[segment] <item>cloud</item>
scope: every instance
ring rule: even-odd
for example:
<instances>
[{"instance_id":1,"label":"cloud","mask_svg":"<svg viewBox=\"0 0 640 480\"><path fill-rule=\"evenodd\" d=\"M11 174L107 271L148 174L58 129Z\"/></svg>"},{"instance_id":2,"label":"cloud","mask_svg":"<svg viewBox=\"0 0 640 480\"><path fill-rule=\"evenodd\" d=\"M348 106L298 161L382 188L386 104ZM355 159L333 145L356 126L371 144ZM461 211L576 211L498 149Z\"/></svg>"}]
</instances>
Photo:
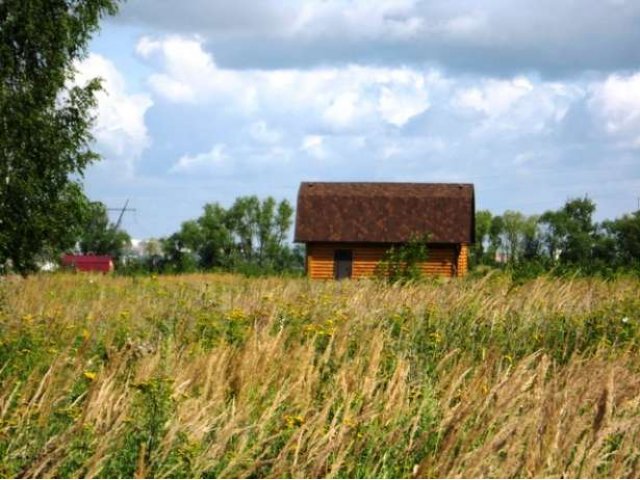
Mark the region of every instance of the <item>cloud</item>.
<instances>
[{"instance_id":1,"label":"cloud","mask_svg":"<svg viewBox=\"0 0 640 480\"><path fill-rule=\"evenodd\" d=\"M214 0L138 0L124 5L117 21L154 28L163 33L197 33L218 56L218 64L228 68L309 68L338 62L397 65L436 65L448 70L460 70L488 75L513 75L535 71L546 77L560 77L593 70L600 71L636 68L640 61L640 31L637 27L640 16L640 3L635 1L574 0L515 0L511 1L435 0L427 2L415 0L327 0L266 0L261 2Z\"/></svg>"},{"instance_id":2,"label":"cloud","mask_svg":"<svg viewBox=\"0 0 640 480\"><path fill-rule=\"evenodd\" d=\"M458 89L452 100L453 106L463 112L477 113L481 119L475 131L479 132L496 131L516 131L522 133L540 133L549 132L556 128L564 118L571 105L585 97L585 92L580 86L553 82L535 82L524 76L519 76L509 80L482 79L471 86Z\"/></svg>"},{"instance_id":3,"label":"cloud","mask_svg":"<svg viewBox=\"0 0 640 480\"><path fill-rule=\"evenodd\" d=\"M201 38L170 35L161 39L141 38L136 49L139 56L155 65L161 71L151 74L148 85L158 97L173 103L220 105L236 114L250 116L264 110L275 111L294 116L309 116L325 129L349 130L367 125L389 125L400 127L429 108L428 89L431 83L437 83L439 77L430 71L422 72L416 69L371 67L354 65L343 68L318 68L310 70L236 70L220 68L213 57L205 49Z\"/></svg>"},{"instance_id":4,"label":"cloud","mask_svg":"<svg viewBox=\"0 0 640 480\"><path fill-rule=\"evenodd\" d=\"M97 103L96 120L93 130L98 150L103 154L106 164L114 166L114 170L129 176L133 175L135 162L149 146L151 142L145 122L145 114L154 103L148 94L133 94L128 92L125 79L112 62L100 55L93 53L76 65L77 73L74 80L76 84L83 85L93 78L101 78L103 90L96 95Z\"/></svg>"},{"instance_id":5,"label":"cloud","mask_svg":"<svg viewBox=\"0 0 640 480\"><path fill-rule=\"evenodd\" d=\"M169 170L174 173L211 173L213 174L228 173L230 166L230 158L228 154L226 145L222 144L215 144L209 152L198 154L193 156L187 155L181 157L176 164Z\"/></svg>"},{"instance_id":6,"label":"cloud","mask_svg":"<svg viewBox=\"0 0 640 480\"><path fill-rule=\"evenodd\" d=\"M589 105L597 119L601 122L601 126L606 133L619 141L623 145L640 148L640 72L625 76L617 74L612 74L603 82L593 85L592 94Z\"/></svg>"},{"instance_id":7,"label":"cloud","mask_svg":"<svg viewBox=\"0 0 640 480\"><path fill-rule=\"evenodd\" d=\"M324 144L324 137L319 135L308 135L303 138L302 143L300 149L308 154L314 158L318 159L322 159L327 157L327 153Z\"/></svg>"}]
</instances>

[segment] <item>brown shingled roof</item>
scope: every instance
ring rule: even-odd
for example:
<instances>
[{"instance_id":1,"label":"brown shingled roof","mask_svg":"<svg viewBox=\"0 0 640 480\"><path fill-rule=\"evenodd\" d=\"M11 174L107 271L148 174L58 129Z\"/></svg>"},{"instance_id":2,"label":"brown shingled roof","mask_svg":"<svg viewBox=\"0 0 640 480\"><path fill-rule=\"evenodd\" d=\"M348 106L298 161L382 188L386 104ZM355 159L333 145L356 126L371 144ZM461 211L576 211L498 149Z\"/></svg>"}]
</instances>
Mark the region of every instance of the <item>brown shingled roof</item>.
<instances>
[{"instance_id":1,"label":"brown shingled roof","mask_svg":"<svg viewBox=\"0 0 640 480\"><path fill-rule=\"evenodd\" d=\"M294 242L351 242L396 243L406 242L414 235L430 234L429 241L435 243L473 243L475 239L475 211L474 188L472 184L404 183L337 183L303 182L300 186L298 196Z\"/></svg>"}]
</instances>

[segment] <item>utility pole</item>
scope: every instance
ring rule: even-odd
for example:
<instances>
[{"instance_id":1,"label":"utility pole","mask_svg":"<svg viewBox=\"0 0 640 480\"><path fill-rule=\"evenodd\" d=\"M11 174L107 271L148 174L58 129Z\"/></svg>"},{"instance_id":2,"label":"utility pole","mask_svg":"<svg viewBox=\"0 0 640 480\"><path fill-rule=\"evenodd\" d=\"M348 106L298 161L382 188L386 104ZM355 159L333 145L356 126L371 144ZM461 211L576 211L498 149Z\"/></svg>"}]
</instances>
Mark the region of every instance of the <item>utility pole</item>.
<instances>
[{"instance_id":1,"label":"utility pole","mask_svg":"<svg viewBox=\"0 0 640 480\"><path fill-rule=\"evenodd\" d=\"M129 200L128 198L122 208L107 208L107 211L116 211L120 212L117 221L114 226L114 230L118 230L120 226L125 212L136 212L136 208L128 208Z\"/></svg>"}]
</instances>

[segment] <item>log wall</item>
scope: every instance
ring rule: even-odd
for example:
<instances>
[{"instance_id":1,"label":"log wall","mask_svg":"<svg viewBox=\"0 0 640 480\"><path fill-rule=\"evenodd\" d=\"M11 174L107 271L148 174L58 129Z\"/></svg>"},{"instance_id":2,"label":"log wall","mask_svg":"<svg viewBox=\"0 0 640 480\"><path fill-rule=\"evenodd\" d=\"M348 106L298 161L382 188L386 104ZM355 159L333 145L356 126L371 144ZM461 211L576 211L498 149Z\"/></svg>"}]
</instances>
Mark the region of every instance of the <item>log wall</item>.
<instances>
[{"instance_id":1,"label":"log wall","mask_svg":"<svg viewBox=\"0 0 640 480\"><path fill-rule=\"evenodd\" d=\"M336 250L351 250L353 254L352 278L356 279L372 276L378 264L382 259L385 253L391 245L379 245L328 243L309 243L306 247L306 264L308 277L315 279L334 279L334 254ZM422 266L423 273L427 275L448 277L465 274L467 270L467 255L468 249L465 244L461 246L453 245L428 245L428 259Z\"/></svg>"}]
</instances>

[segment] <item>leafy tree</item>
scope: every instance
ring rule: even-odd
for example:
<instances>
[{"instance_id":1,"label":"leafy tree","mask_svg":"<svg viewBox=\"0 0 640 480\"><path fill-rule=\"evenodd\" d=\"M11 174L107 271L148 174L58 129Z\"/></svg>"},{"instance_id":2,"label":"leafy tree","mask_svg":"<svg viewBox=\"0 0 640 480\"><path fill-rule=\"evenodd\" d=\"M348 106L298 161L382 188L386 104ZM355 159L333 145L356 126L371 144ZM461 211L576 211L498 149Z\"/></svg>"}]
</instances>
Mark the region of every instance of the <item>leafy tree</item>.
<instances>
[{"instance_id":1,"label":"leafy tree","mask_svg":"<svg viewBox=\"0 0 640 480\"><path fill-rule=\"evenodd\" d=\"M285 199L278 203L271 196L261 201L255 196L238 198L230 208L226 209L218 204L206 204L203 213L198 219L184 222L179 232L166 239L164 244L168 261L174 270L179 270L183 264L191 268L190 263L184 263L186 256L197 261L200 268L207 269L218 268L226 270L238 270L248 273L279 272L301 269L304 259L299 250L292 250L285 242L292 223L293 208Z\"/></svg>"},{"instance_id":2,"label":"leafy tree","mask_svg":"<svg viewBox=\"0 0 640 480\"><path fill-rule=\"evenodd\" d=\"M522 224L522 258L525 260L534 260L539 258L541 251L541 246L540 233L538 225L540 216L536 215L532 215L525 218Z\"/></svg>"},{"instance_id":3,"label":"leafy tree","mask_svg":"<svg viewBox=\"0 0 640 480\"><path fill-rule=\"evenodd\" d=\"M233 239L233 235L232 231L233 227L232 222L224 208L217 204L207 204L204 208L204 214L195 222L199 228L198 244L191 242L191 248L199 252L200 258L200 265L204 268L211 268L216 267L229 268L237 254ZM196 228L194 224L193 232L194 242L196 239Z\"/></svg>"},{"instance_id":4,"label":"leafy tree","mask_svg":"<svg viewBox=\"0 0 640 480\"><path fill-rule=\"evenodd\" d=\"M475 263L483 263L486 261L485 256L485 243L489 241L492 219L493 218L491 212L487 210L481 210L475 213L475 233L476 241L472 252L474 256Z\"/></svg>"},{"instance_id":5,"label":"leafy tree","mask_svg":"<svg viewBox=\"0 0 640 480\"><path fill-rule=\"evenodd\" d=\"M504 243L505 252L506 252L509 263L515 263L519 260L522 250L522 244L524 228L526 218L522 213L515 211L507 210L502 217L503 221Z\"/></svg>"},{"instance_id":6,"label":"leafy tree","mask_svg":"<svg viewBox=\"0 0 640 480\"><path fill-rule=\"evenodd\" d=\"M118 228L110 223L105 205L100 202L92 202L89 207L86 221L81 230L79 240L79 245L83 254L91 253L101 255L110 255L116 258L121 256L125 248L131 244L131 239L127 232Z\"/></svg>"},{"instance_id":7,"label":"leafy tree","mask_svg":"<svg viewBox=\"0 0 640 480\"><path fill-rule=\"evenodd\" d=\"M489 236L490 244L488 252L488 255L492 260L495 259L497 253L502 246L502 237L504 229L504 221L502 216L494 216L491 221L489 232Z\"/></svg>"},{"instance_id":8,"label":"leafy tree","mask_svg":"<svg viewBox=\"0 0 640 480\"><path fill-rule=\"evenodd\" d=\"M0 7L0 265L11 264L15 270L24 274L34 269L36 256L48 250L55 251L71 245L88 207L79 179L87 166L99 157L90 149L91 108L95 105L94 93L101 87L96 79L83 86L71 87L74 74L74 62L85 55L87 43L104 15L115 14L118 0L1 0Z\"/></svg>"},{"instance_id":9,"label":"leafy tree","mask_svg":"<svg viewBox=\"0 0 640 480\"><path fill-rule=\"evenodd\" d=\"M601 245L601 249L610 252L615 252L618 263L622 266L640 267L640 210L631 214L625 215L618 219L612 221L604 222L603 226L608 235L609 242L605 245Z\"/></svg>"},{"instance_id":10,"label":"leafy tree","mask_svg":"<svg viewBox=\"0 0 640 480\"><path fill-rule=\"evenodd\" d=\"M588 265L592 257L596 236L596 226L591 219L596 207L592 201L586 197L581 199L570 199L559 211L547 211L539 218L544 230L544 241L547 251L552 258L558 257L561 263L576 265Z\"/></svg>"},{"instance_id":11,"label":"leafy tree","mask_svg":"<svg viewBox=\"0 0 640 480\"><path fill-rule=\"evenodd\" d=\"M164 260L162 263L162 270L170 272L191 272L197 270L197 262L192 251L185 247L184 242L179 233L174 233L173 235L161 240L162 248L164 255Z\"/></svg>"}]
</instances>

